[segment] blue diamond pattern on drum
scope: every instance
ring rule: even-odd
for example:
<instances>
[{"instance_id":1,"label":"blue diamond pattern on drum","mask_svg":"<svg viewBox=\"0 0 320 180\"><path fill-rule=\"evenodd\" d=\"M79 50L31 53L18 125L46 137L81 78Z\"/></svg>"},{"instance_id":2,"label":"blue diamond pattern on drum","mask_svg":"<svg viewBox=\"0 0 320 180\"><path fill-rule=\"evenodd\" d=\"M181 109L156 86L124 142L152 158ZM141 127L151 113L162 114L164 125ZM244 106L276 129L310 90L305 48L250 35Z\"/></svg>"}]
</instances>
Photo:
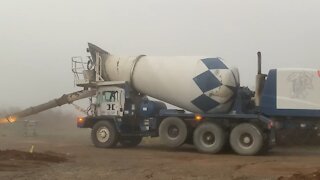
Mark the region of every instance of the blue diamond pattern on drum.
<instances>
[{"instance_id":1,"label":"blue diamond pattern on drum","mask_svg":"<svg viewBox=\"0 0 320 180\"><path fill-rule=\"evenodd\" d=\"M202 59L202 62L210 69L228 69L226 65L218 58L205 58L207 59Z\"/></svg>"},{"instance_id":2,"label":"blue diamond pattern on drum","mask_svg":"<svg viewBox=\"0 0 320 180\"><path fill-rule=\"evenodd\" d=\"M209 110L214 108L219 105L219 103L210 98L204 94L202 94L202 95L198 97L192 101L193 104L204 112L210 111Z\"/></svg>"},{"instance_id":3,"label":"blue diamond pattern on drum","mask_svg":"<svg viewBox=\"0 0 320 180\"><path fill-rule=\"evenodd\" d=\"M228 69L228 67L218 58L204 58L206 59L201 59L201 60L208 69L204 72L198 75L194 78L193 79L202 92L198 97L191 101L191 103L201 110L201 111L206 112L215 108L220 105L219 102L216 101L205 94L204 93L221 86L224 85L219 80L214 74L211 69ZM236 89L235 87L227 86L227 87L235 93Z\"/></svg>"},{"instance_id":4,"label":"blue diamond pattern on drum","mask_svg":"<svg viewBox=\"0 0 320 180\"><path fill-rule=\"evenodd\" d=\"M201 90L202 92L206 92L222 85L222 83L213 75L211 71L208 70L203 73L199 75L194 78L193 79L198 86Z\"/></svg>"}]
</instances>

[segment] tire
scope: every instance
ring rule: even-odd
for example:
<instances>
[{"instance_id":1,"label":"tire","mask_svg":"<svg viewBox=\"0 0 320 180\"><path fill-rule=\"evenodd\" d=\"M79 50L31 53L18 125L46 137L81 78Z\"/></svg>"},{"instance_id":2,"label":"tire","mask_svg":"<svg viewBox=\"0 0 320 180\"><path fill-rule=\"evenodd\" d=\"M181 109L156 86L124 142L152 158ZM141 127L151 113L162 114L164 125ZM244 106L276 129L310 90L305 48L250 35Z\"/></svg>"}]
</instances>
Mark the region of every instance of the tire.
<instances>
[{"instance_id":1,"label":"tire","mask_svg":"<svg viewBox=\"0 0 320 180\"><path fill-rule=\"evenodd\" d=\"M159 127L159 132L160 138L163 143L169 147L174 148L176 148L180 146L186 141L188 133L187 127L185 123L182 119L175 117L167 117L169 118L165 118L161 123Z\"/></svg>"},{"instance_id":2,"label":"tire","mask_svg":"<svg viewBox=\"0 0 320 180\"><path fill-rule=\"evenodd\" d=\"M142 137L140 136L124 136L126 137L122 137L119 139L119 143L124 147L134 147L140 144L142 140Z\"/></svg>"},{"instance_id":3,"label":"tire","mask_svg":"<svg viewBox=\"0 0 320 180\"><path fill-rule=\"evenodd\" d=\"M264 150L264 145L265 145L263 133L260 128L255 125L248 123L243 123L238 125L231 131L230 138L230 144L233 150L240 155L256 155L260 153L260 152Z\"/></svg>"},{"instance_id":4,"label":"tire","mask_svg":"<svg viewBox=\"0 0 320 180\"><path fill-rule=\"evenodd\" d=\"M218 125L210 122L206 122L201 124L195 129L193 136L193 141L195 146L199 152L206 153L210 153L214 154L215 153L219 153L225 146L227 141L225 131Z\"/></svg>"},{"instance_id":5,"label":"tire","mask_svg":"<svg viewBox=\"0 0 320 180\"><path fill-rule=\"evenodd\" d=\"M103 148L110 148L116 146L118 139L119 136L114 124L109 121L105 121L104 120L97 122L93 127L91 133L91 138L93 143L96 147Z\"/></svg>"}]
</instances>

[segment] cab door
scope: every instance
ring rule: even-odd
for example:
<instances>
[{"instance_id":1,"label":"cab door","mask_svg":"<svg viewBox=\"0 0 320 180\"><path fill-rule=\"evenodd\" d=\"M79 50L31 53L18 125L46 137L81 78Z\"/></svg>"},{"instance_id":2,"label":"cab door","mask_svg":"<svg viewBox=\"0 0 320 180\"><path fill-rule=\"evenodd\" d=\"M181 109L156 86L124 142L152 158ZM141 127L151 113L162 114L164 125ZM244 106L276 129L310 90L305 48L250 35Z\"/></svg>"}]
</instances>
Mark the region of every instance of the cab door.
<instances>
[{"instance_id":1,"label":"cab door","mask_svg":"<svg viewBox=\"0 0 320 180\"><path fill-rule=\"evenodd\" d=\"M123 98L124 93L122 89L120 88L108 88L110 89L106 89L99 92L98 97L98 107L97 112L98 110L98 116L104 115L105 116L122 116L123 114L123 104L124 96Z\"/></svg>"}]
</instances>

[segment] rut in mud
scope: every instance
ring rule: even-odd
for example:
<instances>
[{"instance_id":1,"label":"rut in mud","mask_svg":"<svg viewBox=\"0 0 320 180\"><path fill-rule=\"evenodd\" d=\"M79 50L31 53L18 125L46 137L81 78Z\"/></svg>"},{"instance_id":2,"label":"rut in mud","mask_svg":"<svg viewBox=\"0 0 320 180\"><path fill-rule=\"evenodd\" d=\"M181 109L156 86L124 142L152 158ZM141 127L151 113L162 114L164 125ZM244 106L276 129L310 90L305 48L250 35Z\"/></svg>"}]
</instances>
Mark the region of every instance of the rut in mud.
<instances>
[{"instance_id":1,"label":"rut in mud","mask_svg":"<svg viewBox=\"0 0 320 180\"><path fill-rule=\"evenodd\" d=\"M300 173L296 173L289 177L279 177L278 180L319 180L320 178L320 170L314 172L313 173L305 174Z\"/></svg>"},{"instance_id":2,"label":"rut in mud","mask_svg":"<svg viewBox=\"0 0 320 180\"><path fill-rule=\"evenodd\" d=\"M67 159L61 155L55 155L52 153L40 153L34 152L32 153L14 150L7 150L1 151L0 149L0 161L9 160L24 160L41 161L48 162L59 163L67 161Z\"/></svg>"},{"instance_id":3,"label":"rut in mud","mask_svg":"<svg viewBox=\"0 0 320 180\"><path fill-rule=\"evenodd\" d=\"M33 152L33 153L15 150L0 150L0 172L13 172L20 171L28 169L34 169L47 166L51 163L58 164L56 163L61 163L67 161L67 158L60 154L55 153L51 152L43 153Z\"/></svg>"}]
</instances>

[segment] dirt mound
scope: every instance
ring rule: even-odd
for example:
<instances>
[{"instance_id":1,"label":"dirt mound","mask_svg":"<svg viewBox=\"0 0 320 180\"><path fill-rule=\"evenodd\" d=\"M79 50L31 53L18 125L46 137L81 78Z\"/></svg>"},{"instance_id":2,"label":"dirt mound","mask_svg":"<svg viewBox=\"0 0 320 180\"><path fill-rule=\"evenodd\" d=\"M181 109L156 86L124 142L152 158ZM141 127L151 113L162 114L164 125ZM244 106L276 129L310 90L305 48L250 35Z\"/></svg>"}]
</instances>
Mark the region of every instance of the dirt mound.
<instances>
[{"instance_id":1,"label":"dirt mound","mask_svg":"<svg viewBox=\"0 0 320 180\"><path fill-rule=\"evenodd\" d=\"M61 155L56 154L52 153L40 153L34 152L32 153L14 150L7 150L1 151L0 149L0 161L11 160L23 160L40 161L58 163L65 162L67 159Z\"/></svg>"},{"instance_id":2,"label":"dirt mound","mask_svg":"<svg viewBox=\"0 0 320 180\"><path fill-rule=\"evenodd\" d=\"M320 178L320 170L317 171L309 174L304 174L298 173L291 175L293 176L287 177L279 177L278 180L319 180Z\"/></svg>"}]
</instances>

